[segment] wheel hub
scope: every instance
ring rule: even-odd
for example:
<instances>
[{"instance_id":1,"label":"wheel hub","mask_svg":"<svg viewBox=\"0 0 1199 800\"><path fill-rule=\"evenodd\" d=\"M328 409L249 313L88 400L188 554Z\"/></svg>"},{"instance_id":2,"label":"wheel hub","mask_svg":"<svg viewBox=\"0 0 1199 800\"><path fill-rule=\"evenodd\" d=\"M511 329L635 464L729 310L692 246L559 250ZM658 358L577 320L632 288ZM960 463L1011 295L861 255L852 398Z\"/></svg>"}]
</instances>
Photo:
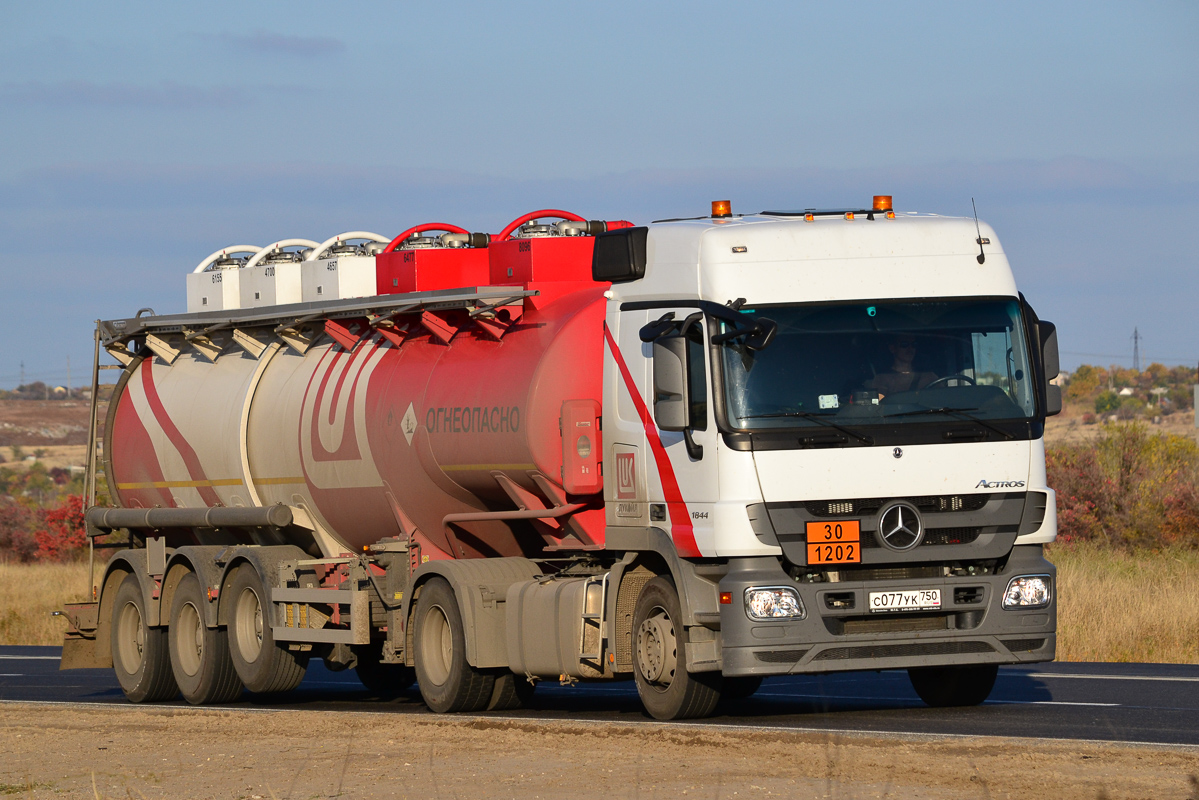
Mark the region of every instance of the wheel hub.
<instances>
[{"instance_id":1,"label":"wheel hub","mask_svg":"<svg viewBox=\"0 0 1199 800\"><path fill-rule=\"evenodd\" d=\"M636 653L637 665L643 677L651 683L669 685L674 678L677 646L673 623L663 609L656 609L652 615L643 621L637 632Z\"/></svg>"}]
</instances>

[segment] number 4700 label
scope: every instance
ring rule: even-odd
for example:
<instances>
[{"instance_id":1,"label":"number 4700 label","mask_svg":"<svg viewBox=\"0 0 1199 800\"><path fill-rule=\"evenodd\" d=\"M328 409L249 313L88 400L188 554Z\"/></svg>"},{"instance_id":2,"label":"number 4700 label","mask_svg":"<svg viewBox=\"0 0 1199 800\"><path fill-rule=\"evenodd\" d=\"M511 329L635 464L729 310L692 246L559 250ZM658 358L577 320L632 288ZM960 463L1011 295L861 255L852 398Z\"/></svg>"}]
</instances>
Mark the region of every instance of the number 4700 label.
<instances>
[{"instance_id":1,"label":"number 4700 label","mask_svg":"<svg viewBox=\"0 0 1199 800\"><path fill-rule=\"evenodd\" d=\"M856 520L806 522L807 556L808 564L861 563L860 543L860 522Z\"/></svg>"}]
</instances>

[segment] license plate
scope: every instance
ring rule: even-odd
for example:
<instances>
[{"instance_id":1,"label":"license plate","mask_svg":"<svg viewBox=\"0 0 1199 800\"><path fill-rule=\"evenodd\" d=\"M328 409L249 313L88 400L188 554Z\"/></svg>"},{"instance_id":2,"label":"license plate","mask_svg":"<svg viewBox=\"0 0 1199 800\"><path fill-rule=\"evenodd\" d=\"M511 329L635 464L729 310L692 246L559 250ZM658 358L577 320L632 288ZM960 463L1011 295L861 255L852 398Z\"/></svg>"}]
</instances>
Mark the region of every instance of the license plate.
<instances>
[{"instance_id":1,"label":"license plate","mask_svg":"<svg viewBox=\"0 0 1199 800\"><path fill-rule=\"evenodd\" d=\"M868 596L868 606L871 612L878 612L912 610L933 610L941 608L941 594L940 589L911 589L885 592L870 592Z\"/></svg>"},{"instance_id":2,"label":"license plate","mask_svg":"<svg viewBox=\"0 0 1199 800\"><path fill-rule=\"evenodd\" d=\"M860 540L860 522L856 520L831 520L827 521L806 523L807 561L809 565L820 564L861 563Z\"/></svg>"}]
</instances>

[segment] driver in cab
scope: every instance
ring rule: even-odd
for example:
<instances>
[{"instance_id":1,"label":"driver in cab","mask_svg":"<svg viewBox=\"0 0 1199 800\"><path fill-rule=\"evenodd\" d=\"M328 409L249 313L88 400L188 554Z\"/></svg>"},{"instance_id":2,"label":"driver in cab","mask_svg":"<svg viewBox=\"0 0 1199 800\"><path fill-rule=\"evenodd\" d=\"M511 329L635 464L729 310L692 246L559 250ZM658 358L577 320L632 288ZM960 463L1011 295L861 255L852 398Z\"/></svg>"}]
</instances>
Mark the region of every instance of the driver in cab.
<instances>
[{"instance_id":1,"label":"driver in cab","mask_svg":"<svg viewBox=\"0 0 1199 800\"><path fill-rule=\"evenodd\" d=\"M917 350L917 343L915 337L908 335L898 335L887 346L893 358L890 371L877 374L863 385L868 389L878 392L881 397L893 393L912 391L924 388L937 379L937 375L931 372L915 371L913 364Z\"/></svg>"}]
</instances>

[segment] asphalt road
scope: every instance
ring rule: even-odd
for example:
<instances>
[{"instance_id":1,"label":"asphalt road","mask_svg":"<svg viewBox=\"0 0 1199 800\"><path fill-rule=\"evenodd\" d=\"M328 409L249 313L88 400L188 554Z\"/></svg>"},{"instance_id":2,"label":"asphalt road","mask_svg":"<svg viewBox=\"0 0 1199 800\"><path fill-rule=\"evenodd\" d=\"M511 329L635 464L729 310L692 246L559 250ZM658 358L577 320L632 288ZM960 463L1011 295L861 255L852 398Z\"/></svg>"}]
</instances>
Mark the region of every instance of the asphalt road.
<instances>
[{"instance_id":1,"label":"asphalt road","mask_svg":"<svg viewBox=\"0 0 1199 800\"><path fill-rule=\"evenodd\" d=\"M981 707L938 710L926 707L913 692L904 671L867 672L768 678L754 697L722 706L707 724L809 730L1026 737L1199 745L1199 665L1055 663L1022 667L1003 667L991 698ZM127 703L110 669L58 671L58 647L0 647L0 701L118 704ZM520 719L647 721L632 682L564 687L551 683L541 683L529 708L494 715ZM314 661L301 687L276 702L266 703L247 696L230 708L279 708L428 714L415 687L399 699L380 700L366 691L351 672L332 673ZM187 705L180 700L165 705Z\"/></svg>"}]
</instances>

